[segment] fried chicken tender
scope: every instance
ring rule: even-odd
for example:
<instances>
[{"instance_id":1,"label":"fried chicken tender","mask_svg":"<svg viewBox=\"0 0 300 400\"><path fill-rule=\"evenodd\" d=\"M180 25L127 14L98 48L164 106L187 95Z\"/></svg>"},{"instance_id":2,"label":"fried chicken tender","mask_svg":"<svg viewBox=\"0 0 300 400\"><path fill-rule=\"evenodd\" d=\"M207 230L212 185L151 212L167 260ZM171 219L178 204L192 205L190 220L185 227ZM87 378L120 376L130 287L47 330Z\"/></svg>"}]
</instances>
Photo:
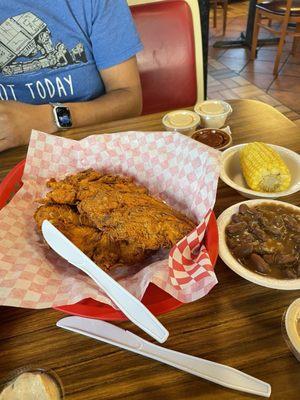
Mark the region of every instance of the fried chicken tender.
<instances>
[{"instance_id":1,"label":"fried chicken tender","mask_svg":"<svg viewBox=\"0 0 300 400\"><path fill-rule=\"evenodd\" d=\"M44 220L48 220L82 251L88 256L92 256L101 237L101 232L94 228L87 226L81 225L81 216L68 205L43 205L38 208L34 216L39 230L41 230L42 223Z\"/></svg>"},{"instance_id":2,"label":"fried chicken tender","mask_svg":"<svg viewBox=\"0 0 300 400\"><path fill-rule=\"evenodd\" d=\"M89 183L81 183L78 188L77 195L77 200L81 201L91 197L96 196L99 191L112 192L116 190L124 192L134 192L143 194L144 193L148 193L148 191L145 187L136 185L131 178L124 177L120 176L106 175L97 180Z\"/></svg>"},{"instance_id":3,"label":"fried chicken tender","mask_svg":"<svg viewBox=\"0 0 300 400\"><path fill-rule=\"evenodd\" d=\"M64 224L68 224L70 223L76 225L80 225L80 215L74 209L67 205L53 204L43 205L38 208L35 213L34 216L36 222L39 230L41 230L42 222L45 220L51 221L50 222L55 225L59 221Z\"/></svg>"},{"instance_id":4,"label":"fried chicken tender","mask_svg":"<svg viewBox=\"0 0 300 400\"><path fill-rule=\"evenodd\" d=\"M109 270L112 265L131 265L139 263L145 260L149 256L154 252L148 249L146 250L142 248L137 244L133 242L130 243L126 240L115 240L111 238L109 234L103 233L101 238L96 247L93 257L94 262L98 265L105 269Z\"/></svg>"},{"instance_id":5,"label":"fried chicken tender","mask_svg":"<svg viewBox=\"0 0 300 400\"><path fill-rule=\"evenodd\" d=\"M47 187L51 188L52 190L46 194L46 198L39 201L40 202L48 204L54 203L59 204L65 204L72 205L76 204L77 198L77 192L80 185L85 185L89 183L100 178L102 174L96 171L90 169L85 171L77 173L78 174L68 176L64 179L60 181L56 181L54 178L50 179L47 183Z\"/></svg>"},{"instance_id":6,"label":"fried chicken tender","mask_svg":"<svg viewBox=\"0 0 300 400\"><path fill-rule=\"evenodd\" d=\"M146 258L161 248L170 248L191 231L195 228L195 224L184 215L163 202L149 195L147 188L137 184L130 178L117 175L103 174L91 169L67 177L59 182L52 178L47 184L51 190L41 202L45 204L39 207L34 216L40 230L43 219L47 219L51 222L98 265L104 269L108 269L115 265L132 265L143 262Z\"/></svg>"},{"instance_id":7,"label":"fried chicken tender","mask_svg":"<svg viewBox=\"0 0 300 400\"><path fill-rule=\"evenodd\" d=\"M106 191L121 190L126 192L131 191L142 193L148 193L148 191L145 187L136 185L132 178L116 175L102 174L91 169L72 175L67 176L66 178L60 181L56 181L55 179L50 179L47 183L47 187L51 188L52 190L46 194L46 198L39 200L39 202L49 204L61 204L74 205L82 200L96 195L98 191L102 189Z\"/></svg>"},{"instance_id":8,"label":"fried chicken tender","mask_svg":"<svg viewBox=\"0 0 300 400\"><path fill-rule=\"evenodd\" d=\"M130 243L135 243L139 248L146 249L156 250L162 247L171 247L196 226L187 218L170 207L166 204L148 195L139 193L115 191L108 193L103 191L98 192L96 196L85 199L78 205L78 209L81 215L86 215L98 229L108 231L111 237L115 240L126 240Z\"/></svg>"},{"instance_id":9,"label":"fried chicken tender","mask_svg":"<svg viewBox=\"0 0 300 400\"><path fill-rule=\"evenodd\" d=\"M84 253L89 257L92 258L98 243L101 239L102 235L100 231L94 228L86 226L79 225L75 225L70 223L66 224L60 221L54 223L55 227L60 231L76 246Z\"/></svg>"},{"instance_id":10,"label":"fried chicken tender","mask_svg":"<svg viewBox=\"0 0 300 400\"><path fill-rule=\"evenodd\" d=\"M38 201L47 204L75 205L76 203L76 195L77 191L75 187L71 184L52 181L53 182L48 182L47 186L52 188L52 190L46 194L46 198L42 200Z\"/></svg>"}]
</instances>

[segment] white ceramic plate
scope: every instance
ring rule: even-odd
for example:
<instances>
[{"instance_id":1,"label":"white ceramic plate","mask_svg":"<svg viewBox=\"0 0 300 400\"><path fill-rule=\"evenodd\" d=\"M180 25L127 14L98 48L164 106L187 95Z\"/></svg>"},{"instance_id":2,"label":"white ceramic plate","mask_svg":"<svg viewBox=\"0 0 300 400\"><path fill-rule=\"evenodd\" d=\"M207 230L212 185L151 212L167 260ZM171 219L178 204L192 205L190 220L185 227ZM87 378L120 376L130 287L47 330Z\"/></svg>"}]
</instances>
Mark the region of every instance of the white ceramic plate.
<instances>
[{"instance_id":1,"label":"white ceramic plate","mask_svg":"<svg viewBox=\"0 0 300 400\"><path fill-rule=\"evenodd\" d=\"M220 177L225 183L239 192L243 196L247 198L265 198L274 199L292 194L300 190L300 155L286 148L269 144L272 148L278 152L287 165L291 173L292 178L290 187L286 190L281 192L258 192L250 189L247 184L243 176L240 164L239 155L239 151L247 144L242 144L231 147L222 153Z\"/></svg>"},{"instance_id":2,"label":"white ceramic plate","mask_svg":"<svg viewBox=\"0 0 300 400\"><path fill-rule=\"evenodd\" d=\"M231 220L232 215L238 212L240 204L246 204L251 207L265 203L272 203L288 207L300 213L300 207L299 207L280 201L265 199L250 200L238 203L226 209L219 217L217 221L219 234L219 255L226 265L239 275L247 280L262 286L282 290L295 290L300 289L300 279L278 279L270 277L267 277L251 271L240 264L232 255L226 243L225 234L225 229Z\"/></svg>"}]
</instances>

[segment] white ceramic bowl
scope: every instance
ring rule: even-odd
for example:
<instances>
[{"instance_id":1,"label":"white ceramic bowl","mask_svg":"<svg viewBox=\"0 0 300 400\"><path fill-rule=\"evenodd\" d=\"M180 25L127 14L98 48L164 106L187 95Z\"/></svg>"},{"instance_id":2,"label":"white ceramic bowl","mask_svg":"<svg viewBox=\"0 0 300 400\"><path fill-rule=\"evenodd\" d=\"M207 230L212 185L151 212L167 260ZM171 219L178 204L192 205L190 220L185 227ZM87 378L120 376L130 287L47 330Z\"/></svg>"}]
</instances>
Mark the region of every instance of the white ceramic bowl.
<instances>
[{"instance_id":1,"label":"white ceramic bowl","mask_svg":"<svg viewBox=\"0 0 300 400\"><path fill-rule=\"evenodd\" d=\"M197 103L194 108L194 110L201 118L201 127L206 128L214 128L216 129L224 127L227 118L232 112L232 107L227 103L221 100L208 100L201 103ZM215 106L221 110L221 112L210 112L201 109L208 106Z\"/></svg>"},{"instance_id":2,"label":"white ceramic bowl","mask_svg":"<svg viewBox=\"0 0 300 400\"><path fill-rule=\"evenodd\" d=\"M240 164L239 156L239 152L245 144L241 144L232 147L226 150L222 153L220 177L225 183L237 191L243 196L250 199L257 198L265 198L274 199L292 194L300 190L300 155L286 148L269 144L272 148L278 152L290 170L292 176L291 185L287 190L279 192L260 192L252 190L249 188L243 176Z\"/></svg>"},{"instance_id":3,"label":"white ceramic bowl","mask_svg":"<svg viewBox=\"0 0 300 400\"><path fill-rule=\"evenodd\" d=\"M300 213L300 207L295 206L281 201L264 199L260 199L258 200L250 200L238 203L228 208L221 214L217 220L219 235L219 255L226 265L239 275L247 280L262 286L282 290L295 290L300 289L300 279L278 279L261 275L251 271L239 263L232 255L226 243L225 230L226 226L230 223L233 214L237 213L241 204L246 204L251 207L265 203L272 203L288 207Z\"/></svg>"}]
</instances>

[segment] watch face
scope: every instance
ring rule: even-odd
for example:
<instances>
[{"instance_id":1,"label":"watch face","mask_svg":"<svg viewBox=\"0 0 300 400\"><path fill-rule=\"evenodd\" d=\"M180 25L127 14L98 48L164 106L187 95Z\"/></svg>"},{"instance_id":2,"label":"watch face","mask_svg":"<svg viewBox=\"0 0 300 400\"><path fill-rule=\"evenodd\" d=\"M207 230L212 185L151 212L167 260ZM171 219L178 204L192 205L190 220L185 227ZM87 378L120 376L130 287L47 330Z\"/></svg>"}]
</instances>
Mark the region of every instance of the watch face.
<instances>
[{"instance_id":1,"label":"watch face","mask_svg":"<svg viewBox=\"0 0 300 400\"><path fill-rule=\"evenodd\" d=\"M72 127L71 115L69 109L66 107L56 107L56 113L59 124L61 128L68 128Z\"/></svg>"}]
</instances>

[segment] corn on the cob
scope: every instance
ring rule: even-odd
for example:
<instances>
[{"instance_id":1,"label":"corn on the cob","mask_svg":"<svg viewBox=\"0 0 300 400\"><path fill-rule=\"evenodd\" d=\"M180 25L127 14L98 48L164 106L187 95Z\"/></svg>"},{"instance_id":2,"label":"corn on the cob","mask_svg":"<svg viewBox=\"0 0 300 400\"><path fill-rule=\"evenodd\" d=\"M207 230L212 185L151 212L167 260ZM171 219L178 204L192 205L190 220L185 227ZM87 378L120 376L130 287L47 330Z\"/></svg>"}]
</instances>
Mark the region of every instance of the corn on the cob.
<instances>
[{"instance_id":1,"label":"corn on the cob","mask_svg":"<svg viewBox=\"0 0 300 400\"><path fill-rule=\"evenodd\" d=\"M291 180L291 173L279 154L266 144L259 142L253 142L244 146L240 152L240 161L243 174L248 186L253 190L263 192L277 192L285 190L290 186Z\"/></svg>"}]
</instances>

